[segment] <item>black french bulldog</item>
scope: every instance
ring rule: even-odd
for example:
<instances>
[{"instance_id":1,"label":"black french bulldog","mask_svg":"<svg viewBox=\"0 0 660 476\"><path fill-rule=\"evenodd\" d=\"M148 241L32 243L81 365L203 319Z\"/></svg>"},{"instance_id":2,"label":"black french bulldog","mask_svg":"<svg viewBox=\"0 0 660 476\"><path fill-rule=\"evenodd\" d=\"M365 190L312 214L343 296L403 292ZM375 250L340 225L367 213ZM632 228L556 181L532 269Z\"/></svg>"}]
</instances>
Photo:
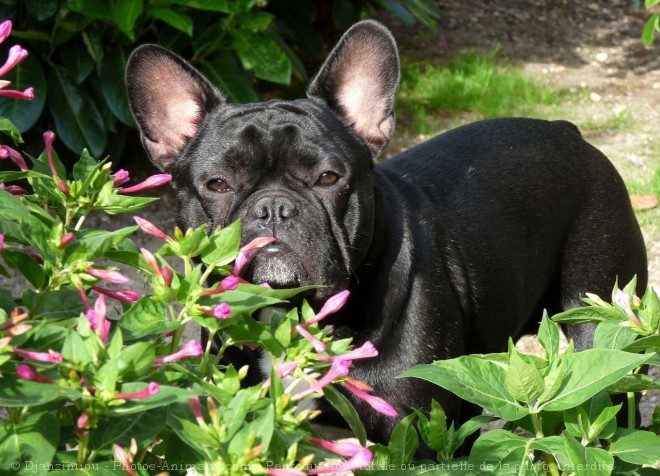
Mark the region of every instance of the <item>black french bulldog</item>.
<instances>
[{"instance_id":1,"label":"black french bulldog","mask_svg":"<svg viewBox=\"0 0 660 476\"><path fill-rule=\"evenodd\" d=\"M240 105L226 103L222 93L179 56L153 44L139 47L129 59L126 79L131 106L151 161L174 176L178 204L177 223L184 229L207 223L211 229L242 219L244 243L260 236L276 236L277 242L261 251L249 266L247 279L280 287L325 284L311 299L315 306L342 289L352 291L347 307L333 319L337 336L372 341L380 352L378 359L359 360L351 374L375 387L375 393L389 400L402 417L415 408L428 408L432 396L442 404L450 420L465 420L474 409L439 388L418 379L395 379L397 375L417 364L473 353L503 352L509 339L535 328L545 307L552 313L580 305L579 297L586 292L608 295L617 277L622 284L637 274L639 291L646 287L647 269L645 246L622 179L605 156L582 139L577 128L568 122L525 119L494 119L456 128L378 165L374 162L394 132L394 103L399 80L399 63L396 44L390 32L376 21L361 21L344 34L309 87L307 99ZM354 401L373 441L386 441L396 421L380 415L360 401ZM570 326L567 331L580 350L590 346L593 327Z\"/></svg>"}]
</instances>

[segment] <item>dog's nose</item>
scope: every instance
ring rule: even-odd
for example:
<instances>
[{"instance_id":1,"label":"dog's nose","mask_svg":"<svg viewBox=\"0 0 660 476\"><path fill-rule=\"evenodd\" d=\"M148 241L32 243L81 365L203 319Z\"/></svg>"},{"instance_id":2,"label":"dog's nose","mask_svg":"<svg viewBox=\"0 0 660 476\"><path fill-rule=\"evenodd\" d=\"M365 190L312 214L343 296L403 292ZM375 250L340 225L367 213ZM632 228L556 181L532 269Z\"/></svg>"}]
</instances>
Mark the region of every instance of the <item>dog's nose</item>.
<instances>
[{"instance_id":1,"label":"dog's nose","mask_svg":"<svg viewBox=\"0 0 660 476\"><path fill-rule=\"evenodd\" d=\"M254 205L252 209L252 216L257 219L269 224L272 223L283 223L292 218L298 215L298 210L294 202L286 196L268 196L259 199Z\"/></svg>"}]
</instances>

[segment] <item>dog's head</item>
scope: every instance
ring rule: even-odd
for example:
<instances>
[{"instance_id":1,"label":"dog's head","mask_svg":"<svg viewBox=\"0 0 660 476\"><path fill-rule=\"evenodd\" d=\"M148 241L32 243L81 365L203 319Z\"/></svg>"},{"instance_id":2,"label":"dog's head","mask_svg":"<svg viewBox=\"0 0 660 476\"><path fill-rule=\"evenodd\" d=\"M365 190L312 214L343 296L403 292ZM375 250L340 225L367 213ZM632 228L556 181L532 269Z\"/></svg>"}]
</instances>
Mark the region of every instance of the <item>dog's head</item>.
<instances>
[{"instance_id":1,"label":"dog's head","mask_svg":"<svg viewBox=\"0 0 660 476\"><path fill-rule=\"evenodd\" d=\"M168 50L152 45L140 46L129 58L126 80L131 107L141 132L142 141L152 161L161 169L173 175L177 196L179 226L185 229L207 223L210 230L241 219L243 244L259 236L274 236L277 242L259 251L246 271L247 278L255 282L268 282L277 288L319 283L328 286L317 293L316 299L321 300L348 285L351 272L363 259L371 243L373 231L373 188L371 174L375 157L388 142L394 127L393 104L399 80L399 66L396 46L390 33L377 22L365 21L357 24L344 34L309 87L308 98L292 101L273 101L246 105L228 104L220 91L188 63Z\"/></svg>"}]
</instances>

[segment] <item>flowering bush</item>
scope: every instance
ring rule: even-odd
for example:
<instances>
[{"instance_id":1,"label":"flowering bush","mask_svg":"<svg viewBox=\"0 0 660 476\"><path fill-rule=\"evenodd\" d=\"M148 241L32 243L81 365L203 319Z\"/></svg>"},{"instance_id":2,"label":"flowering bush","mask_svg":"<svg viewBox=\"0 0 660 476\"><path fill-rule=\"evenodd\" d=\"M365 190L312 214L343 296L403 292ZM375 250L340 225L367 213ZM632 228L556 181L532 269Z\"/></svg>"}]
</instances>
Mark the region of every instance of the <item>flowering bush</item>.
<instances>
[{"instance_id":1,"label":"flowering bush","mask_svg":"<svg viewBox=\"0 0 660 476\"><path fill-rule=\"evenodd\" d=\"M351 361L378 355L371 342L353 350L348 340L333 340L331 327L320 329L320 320L341 308L349 295L346 290L329 299L317 313L307 303L286 312L273 309L263 323L252 316L256 310L283 305L287 299L310 288L274 291L266 283L250 284L239 276L254 251L273 242L274 238L259 238L239 249L240 222L219 230L174 230L173 237L137 215L136 225L113 231L84 228L89 213L135 213L156 199L132 195L168 183L170 175L158 174L131 186L128 171L111 171L111 163L95 160L85 151L68 176L53 147L55 133L44 133L45 151L38 158L26 157L4 144L1 157L11 159L20 170L0 172L0 257L0 273L11 280L21 274L30 285L18 296L0 288L0 407L7 407L8 421L0 424L0 472L10 467L20 473L43 472L58 467L97 473L148 474L157 469L179 473L189 466L204 474L316 474L363 467L371 461L372 453L357 443L333 443L316 437L310 424L319 411L298 409L301 402L325 395L365 443L365 431L346 397L332 387L338 383L385 414L396 414L385 401L371 394L368 385L349 377ZM272 370L269 380L250 386L241 385L248 371L221 360L229 347L261 349ZM194 321L209 332L205 347L195 340L181 343L185 323ZM147 233L164 240L156 253L137 247L131 238L136 233ZM132 267L145 277L147 292L142 295L133 289L122 267ZM341 461L321 468L315 464L331 455ZM211 352L215 336L223 343L217 353ZM21 138L14 130L6 129L17 142ZM179 260L181 273L173 261Z\"/></svg>"}]
</instances>

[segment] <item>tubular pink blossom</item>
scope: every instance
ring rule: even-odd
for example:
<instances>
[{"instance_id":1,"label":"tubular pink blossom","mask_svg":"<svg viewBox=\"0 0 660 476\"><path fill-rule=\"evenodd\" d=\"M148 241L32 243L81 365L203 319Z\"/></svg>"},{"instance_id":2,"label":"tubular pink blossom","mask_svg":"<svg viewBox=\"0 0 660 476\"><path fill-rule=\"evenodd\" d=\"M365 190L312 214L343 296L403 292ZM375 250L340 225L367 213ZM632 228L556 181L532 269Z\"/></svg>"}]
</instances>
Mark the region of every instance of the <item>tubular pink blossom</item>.
<instances>
[{"instance_id":1,"label":"tubular pink blossom","mask_svg":"<svg viewBox=\"0 0 660 476\"><path fill-rule=\"evenodd\" d=\"M365 467L372 463L373 455L367 448L351 443L345 442L330 442L311 437L309 442L340 455L350 459L346 462L330 465L326 467L313 469L307 473L311 475L340 472L357 470Z\"/></svg>"},{"instance_id":2,"label":"tubular pink blossom","mask_svg":"<svg viewBox=\"0 0 660 476\"><path fill-rule=\"evenodd\" d=\"M24 91L0 89L0 96L9 98L14 99L18 99L30 101L34 100L35 95L33 87L27 87Z\"/></svg>"},{"instance_id":3,"label":"tubular pink blossom","mask_svg":"<svg viewBox=\"0 0 660 476\"><path fill-rule=\"evenodd\" d=\"M321 341L315 337L299 324L295 328L301 336L310 342L316 351L316 352L321 353L326 350L326 345Z\"/></svg>"},{"instance_id":4,"label":"tubular pink blossom","mask_svg":"<svg viewBox=\"0 0 660 476\"><path fill-rule=\"evenodd\" d=\"M10 158L15 165L18 166L21 171L28 171L29 169L24 159L20 153L12 148L3 144L0 148L0 159Z\"/></svg>"},{"instance_id":5,"label":"tubular pink blossom","mask_svg":"<svg viewBox=\"0 0 660 476\"><path fill-rule=\"evenodd\" d=\"M206 426L206 422L205 422L203 413L202 412L199 397L193 396L188 399L188 403L195 418L200 426Z\"/></svg>"},{"instance_id":6,"label":"tubular pink blossom","mask_svg":"<svg viewBox=\"0 0 660 476\"><path fill-rule=\"evenodd\" d=\"M171 287L172 282L174 275L172 269L166 266L161 266L160 270L165 286L170 287Z\"/></svg>"},{"instance_id":7,"label":"tubular pink blossom","mask_svg":"<svg viewBox=\"0 0 660 476\"><path fill-rule=\"evenodd\" d=\"M325 386L330 384L335 380L339 378L348 376L350 366L352 362L338 359L332 362L332 364L329 370L315 383L309 387L294 395L292 398L299 399L316 392L323 393L323 389Z\"/></svg>"},{"instance_id":8,"label":"tubular pink blossom","mask_svg":"<svg viewBox=\"0 0 660 476\"><path fill-rule=\"evenodd\" d=\"M46 352L29 351L17 348L14 348L14 353L22 357L41 362L57 364L62 362L63 359L61 354L58 352L50 350Z\"/></svg>"},{"instance_id":9,"label":"tubular pink blossom","mask_svg":"<svg viewBox=\"0 0 660 476\"><path fill-rule=\"evenodd\" d=\"M43 133L43 138L45 145L45 149L49 166L52 173L54 177L58 177L58 173L53 160L52 151L52 147L53 143L56 138L56 134L52 131L49 130Z\"/></svg>"},{"instance_id":10,"label":"tubular pink blossom","mask_svg":"<svg viewBox=\"0 0 660 476\"><path fill-rule=\"evenodd\" d=\"M369 394L346 382L341 385L359 398L371 406L375 410L380 413L390 417L394 417L397 416L397 411L388 403L382 398Z\"/></svg>"},{"instance_id":11,"label":"tubular pink blossom","mask_svg":"<svg viewBox=\"0 0 660 476\"><path fill-rule=\"evenodd\" d=\"M247 282L234 275L225 277L217 288L202 291L201 295L204 296L216 295L229 290L233 290L237 288L238 284L242 282Z\"/></svg>"},{"instance_id":12,"label":"tubular pink blossom","mask_svg":"<svg viewBox=\"0 0 660 476\"><path fill-rule=\"evenodd\" d=\"M171 181L173 177L169 174L157 174L147 178L146 180L130 187L122 188L118 193L133 193L158 187L162 185Z\"/></svg>"},{"instance_id":13,"label":"tubular pink blossom","mask_svg":"<svg viewBox=\"0 0 660 476\"><path fill-rule=\"evenodd\" d=\"M125 284L131 281L130 279L118 271L99 269L91 268L87 268L87 273L93 276L111 283L120 284Z\"/></svg>"},{"instance_id":14,"label":"tubular pink blossom","mask_svg":"<svg viewBox=\"0 0 660 476\"><path fill-rule=\"evenodd\" d=\"M306 473L301 471L290 468L270 468L265 471L270 476L306 476Z\"/></svg>"},{"instance_id":15,"label":"tubular pink blossom","mask_svg":"<svg viewBox=\"0 0 660 476\"><path fill-rule=\"evenodd\" d=\"M113 174L112 173L112 178L114 187L118 187L126 183L130 180L130 176L129 172L123 169L121 169Z\"/></svg>"},{"instance_id":16,"label":"tubular pink blossom","mask_svg":"<svg viewBox=\"0 0 660 476\"><path fill-rule=\"evenodd\" d=\"M86 310L87 311L91 311L92 309L89 302L87 295L82 287L78 287L80 288L77 288L78 292Z\"/></svg>"},{"instance_id":17,"label":"tubular pink blossom","mask_svg":"<svg viewBox=\"0 0 660 476\"><path fill-rule=\"evenodd\" d=\"M92 286L92 289L99 293L116 300L121 302L132 303L138 301L141 297L140 293L135 291L126 289L120 290L112 290L108 289L98 286Z\"/></svg>"},{"instance_id":18,"label":"tubular pink blossom","mask_svg":"<svg viewBox=\"0 0 660 476\"><path fill-rule=\"evenodd\" d=\"M68 246L74 241L75 237L73 233L72 232L68 232L62 236L59 246L62 249Z\"/></svg>"},{"instance_id":19,"label":"tubular pink blossom","mask_svg":"<svg viewBox=\"0 0 660 476\"><path fill-rule=\"evenodd\" d=\"M265 237L258 237L254 239L240 249L240 252L244 253L259 249L264 247L275 242L277 238L273 237L269 237L263 236Z\"/></svg>"},{"instance_id":20,"label":"tubular pink blossom","mask_svg":"<svg viewBox=\"0 0 660 476\"><path fill-rule=\"evenodd\" d=\"M631 308L631 299L629 295L623 291L618 289L616 294L614 298L614 302L622 308L626 313L632 322L639 327L643 326L638 319Z\"/></svg>"},{"instance_id":21,"label":"tubular pink blossom","mask_svg":"<svg viewBox=\"0 0 660 476\"><path fill-rule=\"evenodd\" d=\"M194 340L190 340L178 351L172 354L162 357L158 358L154 360L154 365L161 365L167 363L173 362L184 358L201 356L204 352L202 346Z\"/></svg>"},{"instance_id":22,"label":"tubular pink blossom","mask_svg":"<svg viewBox=\"0 0 660 476\"><path fill-rule=\"evenodd\" d=\"M150 382L144 390L137 392L125 394L126 393L116 393L114 398L127 400L136 399L143 399L148 398L159 393L160 389L159 385L155 382Z\"/></svg>"},{"instance_id":23,"label":"tubular pink blossom","mask_svg":"<svg viewBox=\"0 0 660 476\"><path fill-rule=\"evenodd\" d=\"M3 189L9 193L17 197L23 196L28 194L28 191L21 187L22 186L14 185L8 185L0 184L0 189Z\"/></svg>"},{"instance_id":24,"label":"tubular pink blossom","mask_svg":"<svg viewBox=\"0 0 660 476\"><path fill-rule=\"evenodd\" d=\"M9 49L8 55L7 59L5 63L0 69L0 77L4 76L7 73L13 69L16 65L22 61L28 56L28 52L23 48L19 45L15 45Z\"/></svg>"},{"instance_id":25,"label":"tubular pink blossom","mask_svg":"<svg viewBox=\"0 0 660 476\"><path fill-rule=\"evenodd\" d=\"M350 294L350 291L345 290L329 298L322 307L320 311L316 314L314 318L302 324L302 326L306 328L317 322L318 322L326 317L330 314L334 313L341 309L345 304Z\"/></svg>"},{"instance_id":26,"label":"tubular pink blossom","mask_svg":"<svg viewBox=\"0 0 660 476\"><path fill-rule=\"evenodd\" d=\"M376 357L379 353L371 341L367 341L360 347L352 350L344 354L331 356L319 356L318 360L325 361L330 361L335 359L340 358L347 360L355 360L359 359Z\"/></svg>"},{"instance_id":27,"label":"tubular pink blossom","mask_svg":"<svg viewBox=\"0 0 660 476\"><path fill-rule=\"evenodd\" d=\"M172 238L158 228L149 221L138 216L134 216L133 218L141 229L145 232L151 235L167 241L173 241Z\"/></svg>"},{"instance_id":28,"label":"tubular pink blossom","mask_svg":"<svg viewBox=\"0 0 660 476\"><path fill-rule=\"evenodd\" d=\"M251 252L241 252L237 257L234 263L234 266L232 272L234 276L238 277L245 266L249 261L251 257Z\"/></svg>"},{"instance_id":29,"label":"tubular pink blossom","mask_svg":"<svg viewBox=\"0 0 660 476\"><path fill-rule=\"evenodd\" d=\"M95 303L95 307L94 311L96 316L96 327L95 331L99 336L101 340L104 344L107 344L109 334L110 326L110 322L106 319L107 309L105 301L105 296L101 294L97 299Z\"/></svg>"},{"instance_id":30,"label":"tubular pink blossom","mask_svg":"<svg viewBox=\"0 0 660 476\"><path fill-rule=\"evenodd\" d=\"M162 274L159 266L157 261L155 257L151 252L144 248L141 248L140 250L148 266L154 271L155 275L160 276L162 279Z\"/></svg>"},{"instance_id":31,"label":"tubular pink blossom","mask_svg":"<svg viewBox=\"0 0 660 476\"><path fill-rule=\"evenodd\" d=\"M69 188L65 181L64 181L60 179L58 182L58 188L63 194L68 195L69 193Z\"/></svg>"},{"instance_id":32,"label":"tubular pink blossom","mask_svg":"<svg viewBox=\"0 0 660 476\"><path fill-rule=\"evenodd\" d=\"M77 428L81 430L85 429L89 423L89 416L86 412L82 412L79 416L77 420Z\"/></svg>"},{"instance_id":33,"label":"tubular pink blossom","mask_svg":"<svg viewBox=\"0 0 660 476\"><path fill-rule=\"evenodd\" d=\"M231 310L228 304L223 302L214 306L212 310L212 315L218 319L225 319L229 318L231 314Z\"/></svg>"},{"instance_id":34,"label":"tubular pink blossom","mask_svg":"<svg viewBox=\"0 0 660 476\"><path fill-rule=\"evenodd\" d=\"M12 21L10 20L4 20L0 25L0 43L4 42L9 36L11 32L12 26Z\"/></svg>"},{"instance_id":35,"label":"tubular pink blossom","mask_svg":"<svg viewBox=\"0 0 660 476\"><path fill-rule=\"evenodd\" d=\"M289 362L286 362L276 367L276 374L277 374L279 378L283 378L289 375L297 368L298 364L297 362L293 361Z\"/></svg>"},{"instance_id":36,"label":"tubular pink blossom","mask_svg":"<svg viewBox=\"0 0 660 476\"><path fill-rule=\"evenodd\" d=\"M133 459L132 455L127 452L121 446L117 444L113 444L113 452L118 461L122 466L122 470L126 472L130 476L137 476L137 474L133 468Z\"/></svg>"},{"instance_id":37,"label":"tubular pink blossom","mask_svg":"<svg viewBox=\"0 0 660 476\"><path fill-rule=\"evenodd\" d=\"M55 381L51 379L45 377L36 372L33 368L28 365L23 364L16 367L16 372L17 376L22 379L27 380L50 384L54 383Z\"/></svg>"},{"instance_id":38,"label":"tubular pink blossom","mask_svg":"<svg viewBox=\"0 0 660 476\"><path fill-rule=\"evenodd\" d=\"M373 392L374 388L369 385L366 382L355 379L350 376L346 377L346 383L347 383L361 390L368 392Z\"/></svg>"}]
</instances>

